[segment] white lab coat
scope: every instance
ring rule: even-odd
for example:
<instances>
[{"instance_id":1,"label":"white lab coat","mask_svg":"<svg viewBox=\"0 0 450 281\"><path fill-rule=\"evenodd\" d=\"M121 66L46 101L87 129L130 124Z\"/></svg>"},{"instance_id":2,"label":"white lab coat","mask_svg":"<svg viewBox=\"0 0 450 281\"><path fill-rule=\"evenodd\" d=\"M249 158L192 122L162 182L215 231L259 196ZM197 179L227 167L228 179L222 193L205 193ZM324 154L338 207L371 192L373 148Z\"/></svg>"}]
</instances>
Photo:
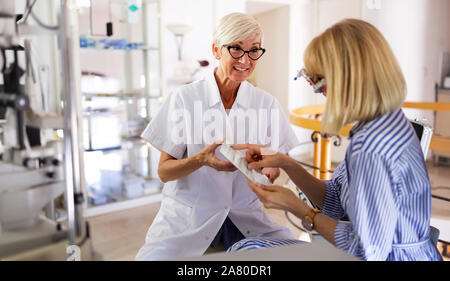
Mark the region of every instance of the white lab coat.
<instances>
[{"instance_id":1,"label":"white lab coat","mask_svg":"<svg viewBox=\"0 0 450 281\"><path fill-rule=\"evenodd\" d=\"M160 209L148 231L145 243L136 256L136 260L159 260L202 255L209 246L225 220L227 215L245 237L253 237L294 238L288 228L279 226L263 211L261 202L248 186L246 178L240 171L230 172L221 172L205 166L182 178L166 183L163 189L163 197ZM214 75L212 71L203 79L181 87L169 95L157 115L143 132L142 137L150 142L154 147L171 155L177 159L193 156L210 143L220 138L220 129L228 143L255 143L248 131L253 128L247 128L244 136L238 136L237 127L242 128L242 123L231 117L225 111ZM297 145L298 141L277 100L269 94L247 82L242 82L231 111L242 110L249 113L249 109L265 109L269 113L272 108L280 113L276 124L262 122L259 143L285 153ZM198 126L198 117L204 113L212 118L204 117L208 121L199 127L208 132L215 128L217 134L210 140L198 138L202 133ZM214 119L207 113L208 109L217 109L214 114L220 113L224 121L223 126L211 125ZM279 132L271 139L270 131L272 125ZM234 133L234 140L226 131L227 125ZM219 159L226 160L217 148L216 153ZM174 134L174 130L184 132L180 134ZM182 117L179 113L180 109L185 113Z\"/></svg>"}]
</instances>

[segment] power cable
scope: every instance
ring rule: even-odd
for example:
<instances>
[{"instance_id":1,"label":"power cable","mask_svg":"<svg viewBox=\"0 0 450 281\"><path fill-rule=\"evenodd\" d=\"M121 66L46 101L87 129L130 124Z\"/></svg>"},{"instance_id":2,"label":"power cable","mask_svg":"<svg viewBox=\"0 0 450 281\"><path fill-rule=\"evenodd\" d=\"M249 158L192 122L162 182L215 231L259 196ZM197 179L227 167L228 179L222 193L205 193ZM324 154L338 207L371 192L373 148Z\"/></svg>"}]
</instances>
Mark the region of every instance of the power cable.
<instances>
[{"instance_id":1,"label":"power cable","mask_svg":"<svg viewBox=\"0 0 450 281\"><path fill-rule=\"evenodd\" d=\"M31 17L35 20L38 25L46 29L51 30L57 30L59 29L59 25L54 26L43 23L34 13L33 10L34 4L35 4L37 0L34 0L30 5L30 1L28 0L26 2L26 9L27 9L25 13L26 13L21 24L24 24L27 20L29 15L31 14Z\"/></svg>"},{"instance_id":2,"label":"power cable","mask_svg":"<svg viewBox=\"0 0 450 281\"><path fill-rule=\"evenodd\" d=\"M29 5L29 1L27 0L25 10L24 15L19 24L25 24L27 20L29 15L30 15L32 9L37 0L35 0L30 4L32 5Z\"/></svg>"}]
</instances>

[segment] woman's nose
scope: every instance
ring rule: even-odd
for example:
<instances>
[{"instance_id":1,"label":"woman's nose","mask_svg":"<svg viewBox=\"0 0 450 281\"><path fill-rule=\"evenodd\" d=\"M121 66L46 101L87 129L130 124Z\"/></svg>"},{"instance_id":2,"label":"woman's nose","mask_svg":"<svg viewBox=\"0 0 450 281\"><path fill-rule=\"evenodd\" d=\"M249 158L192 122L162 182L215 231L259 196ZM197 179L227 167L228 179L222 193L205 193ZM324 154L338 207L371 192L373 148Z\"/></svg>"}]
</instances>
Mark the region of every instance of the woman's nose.
<instances>
[{"instance_id":1,"label":"woman's nose","mask_svg":"<svg viewBox=\"0 0 450 281\"><path fill-rule=\"evenodd\" d=\"M240 59L239 57L239 62L244 64L248 64L250 61L250 60L247 53L245 53L244 56L243 55Z\"/></svg>"}]
</instances>

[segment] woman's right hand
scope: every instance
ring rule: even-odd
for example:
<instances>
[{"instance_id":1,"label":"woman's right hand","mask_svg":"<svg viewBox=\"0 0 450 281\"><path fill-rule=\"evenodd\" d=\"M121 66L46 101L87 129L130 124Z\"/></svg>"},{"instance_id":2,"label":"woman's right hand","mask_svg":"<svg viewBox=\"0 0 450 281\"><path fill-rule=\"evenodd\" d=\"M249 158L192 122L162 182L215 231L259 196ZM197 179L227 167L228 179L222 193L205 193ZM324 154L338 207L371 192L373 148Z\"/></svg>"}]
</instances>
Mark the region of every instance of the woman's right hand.
<instances>
[{"instance_id":1,"label":"woman's right hand","mask_svg":"<svg viewBox=\"0 0 450 281\"><path fill-rule=\"evenodd\" d=\"M247 149L246 153L246 157L248 164L249 162L248 169L256 169L269 167L270 168L280 168L284 169L291 162L291 158L288 156L265 147L261 145L251 144L244 144L242 145L238 145L232 146L233 149L238 150Z\"/></svg>"},{"instance_id":2,"label":"woman's right hand","mask_svg":"<svg viewBox=\"0 0 450 281\"><path fill-rule=\"evenodd\" d=\"M215 169L215 170L220 171L232 172L238 169L230 162L228 161L223 161L217 158L215 152L215 150L223 143L219 142L215 142L207 146L199 152L198 153L199 158L200 156L201 161L204 166L208 166Z\"/></svg>"}]
</instances>

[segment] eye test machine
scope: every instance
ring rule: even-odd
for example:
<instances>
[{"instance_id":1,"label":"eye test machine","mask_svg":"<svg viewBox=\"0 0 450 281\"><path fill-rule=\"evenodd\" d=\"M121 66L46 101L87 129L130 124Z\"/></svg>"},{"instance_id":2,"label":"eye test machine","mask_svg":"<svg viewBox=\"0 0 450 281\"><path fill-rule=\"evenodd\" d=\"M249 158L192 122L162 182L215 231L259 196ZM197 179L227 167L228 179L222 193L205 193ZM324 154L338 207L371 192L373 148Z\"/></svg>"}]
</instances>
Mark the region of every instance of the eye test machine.
<instances>
[{"instance_id":1,"label":"eye test machine","mask_svg":"<svg viewBox=\"0 0 450 281\"><path fill-rule=\"evenodd\" d=\"M82 173L78 151L77 119L74 111L78 105L76 98L80 70L72 55L78 42L72 22L76 19L75 8L70 1L61 1L59 26L51 26L44 24L37 19L32 9L34 1L26 1L26 8L22 15L16 15L15 1L3 0L0 3L0 46L2 57L1 61L0 108L0 260L55 260L78 259L88 260L102 258L92 249L88 225L82 225L80 177ZM57 36L60 43L58 51L55 39L52 52L56 56L61 56L62 78L61 84L62 103L56 103L57 112L49 112L49 98L43 89L42 72L49 70L44 67L34 67L32 58L36 55L32 46L35 39L46 36L50 38ZM62 212L57 212L55 205L55 198L65 196L65 205ZM51 136L59 130L64 132L64 138ZM33 17L38 25L27 24L28 17ZM77 253L82 253L82 257L72 256Z\"/></svg>"}]
</instances>

